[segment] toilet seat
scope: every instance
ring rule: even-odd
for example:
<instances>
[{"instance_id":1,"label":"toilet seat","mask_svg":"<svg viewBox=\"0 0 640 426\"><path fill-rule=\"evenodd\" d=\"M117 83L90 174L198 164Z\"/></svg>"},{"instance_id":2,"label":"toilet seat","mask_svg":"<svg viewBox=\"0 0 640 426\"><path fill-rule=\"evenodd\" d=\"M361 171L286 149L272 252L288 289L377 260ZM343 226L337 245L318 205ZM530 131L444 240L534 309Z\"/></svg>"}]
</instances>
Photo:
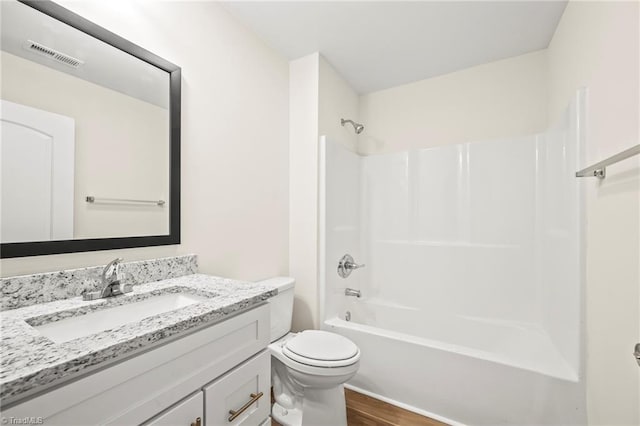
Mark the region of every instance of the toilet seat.
<instances>
[{"instance_id":1,"label":"toilet seat","mask_svg":"<svg viewBox=\"0 0 640 426\"><path fill-rule=\"evenodd\" d=\"M340 335L324 331L316 330L307 330L298 334L294 337L286 341L282 348L282 353L288 358L299 363L314 367L327 368L336 368L349 366L358 362L360 357L360 352L357 346L348 339Z\"/></svg>"}]
</instances>

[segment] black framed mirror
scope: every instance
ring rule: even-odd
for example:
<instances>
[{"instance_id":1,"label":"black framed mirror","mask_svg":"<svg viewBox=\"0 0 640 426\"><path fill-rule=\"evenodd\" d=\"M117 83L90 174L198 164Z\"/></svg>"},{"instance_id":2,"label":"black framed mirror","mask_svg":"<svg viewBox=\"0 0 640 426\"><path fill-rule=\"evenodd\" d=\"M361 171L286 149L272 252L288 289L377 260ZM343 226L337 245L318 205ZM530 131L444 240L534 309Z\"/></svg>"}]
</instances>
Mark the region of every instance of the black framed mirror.
<instances>
[{"instance_id":1,"label":"black framed mirror","mask_svg":"<svg viewBox=\"0 0 640 426\"><path fill-rule=\"evenodd\" d=\"M176 244L180 244L180 176L181 68L49 0L17 0L1 2L2 58L1 110L2 140L0 155L2 166L0 257L7 258Z\"/></svg>"}]
</instances>

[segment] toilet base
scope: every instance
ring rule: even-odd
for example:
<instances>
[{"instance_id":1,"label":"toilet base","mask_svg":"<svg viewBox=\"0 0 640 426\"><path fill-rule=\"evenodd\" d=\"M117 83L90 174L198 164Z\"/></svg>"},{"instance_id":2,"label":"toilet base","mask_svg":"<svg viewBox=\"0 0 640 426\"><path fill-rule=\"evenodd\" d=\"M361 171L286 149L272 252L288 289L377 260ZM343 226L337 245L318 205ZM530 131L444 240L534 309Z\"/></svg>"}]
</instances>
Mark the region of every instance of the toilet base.
<instances>
[{"instance_id":1,"label":"toilet base","mask_svg":"<svg viewBox=\"0 0 640 426\"><path fill-rule=\"evenodd\" d=\"M302 411L298 409L294 408L290 409L286 409L280 405L276 402L272 404L271 414L272 418L282 426L302 426Z\"/></svg>"},{"instance_id":2,"label":"toilet base","mask_svg":"<svg viewBox=\"0 0 640 426\"><path fill-rule=\"evenodd\" d=\"M271 414L274 419L283 426L347 426L346 409L344 394L344 387L342 385L329 389L312 389L308 388L304 389L304 397L302 401L302 409L296 408L286 409L276 402L272 406Z\"/></svg>"}]
</instances>

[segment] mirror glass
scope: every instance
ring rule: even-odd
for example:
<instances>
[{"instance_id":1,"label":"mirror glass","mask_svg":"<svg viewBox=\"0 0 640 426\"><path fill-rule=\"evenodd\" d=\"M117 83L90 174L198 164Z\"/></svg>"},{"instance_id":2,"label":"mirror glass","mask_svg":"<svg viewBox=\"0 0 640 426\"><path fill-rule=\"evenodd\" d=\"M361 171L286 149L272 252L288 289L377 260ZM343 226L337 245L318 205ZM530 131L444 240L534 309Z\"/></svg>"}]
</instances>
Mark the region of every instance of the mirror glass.
<instances>
[{"instance_id":1,"label":"mirror glass","mask_svg":"<svg viewBox=\"0 0 640 426\"><path fill-rule=\"evenodd\" d=\"M0 239L3 244L11 243L169 235L170 231L170 73L18 1L1 1L1 9L1 98L0 180L1 224Z\"/></svg>"}]
</instances>

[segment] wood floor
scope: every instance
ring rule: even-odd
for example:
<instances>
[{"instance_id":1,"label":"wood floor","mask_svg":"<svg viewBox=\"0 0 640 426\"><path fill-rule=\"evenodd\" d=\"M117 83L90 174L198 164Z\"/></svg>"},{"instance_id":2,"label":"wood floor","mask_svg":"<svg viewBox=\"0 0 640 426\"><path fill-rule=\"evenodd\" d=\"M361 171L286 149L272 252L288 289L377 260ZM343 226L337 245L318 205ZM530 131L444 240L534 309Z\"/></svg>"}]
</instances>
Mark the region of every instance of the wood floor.
<instances>
[{"instance_id":1,"label":"wood floor","mask_svg":"<svg viewBox=\"0 0 640 426\"><path fill-rule=\"evenodd\" d=\"M360 393L345 388L345 392L347 411L347 420L349 426L446 426L446 424L427 417L422 416ZM279 426L279 424L272 419L272 426Z\"/></svg>"},{"instance_id":2,"label":"wood floor","mask_svg":"<svg viewBox=\"0 0 640 426\"><path fill-rule=\"evenodd\" d=\"M360 393L345 388L346 403L347 407L347 418L349 426L446 426L446 424L427 417L422 416Z\"/></svg>"}]
</instances>

